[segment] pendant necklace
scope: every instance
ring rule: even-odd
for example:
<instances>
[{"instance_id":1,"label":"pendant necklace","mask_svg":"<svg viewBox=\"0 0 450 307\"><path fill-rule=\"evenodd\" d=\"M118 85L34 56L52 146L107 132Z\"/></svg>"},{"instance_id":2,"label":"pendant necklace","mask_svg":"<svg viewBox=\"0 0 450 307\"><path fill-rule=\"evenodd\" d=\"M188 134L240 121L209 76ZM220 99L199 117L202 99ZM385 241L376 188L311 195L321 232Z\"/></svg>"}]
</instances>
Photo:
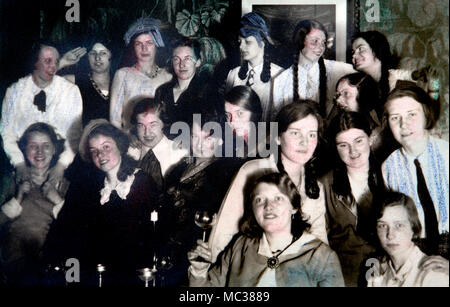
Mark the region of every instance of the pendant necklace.
<instances>
[{"instance_id":1,"label":"pendant necklace","mask_svg":"<svg viewBox=\"0 0 450 307\"><path fill-rule=\"evenodd\" d=\"M104 100L108 100L109 98L109 94L107 95L104 94L98 86L96 82L93 80L92 75L89 75L89 77L93 87Z\"/></svg>"},{"instance_id":2,"label":"pendant necklace","mask_svg":"<svg viewBox=\"0 0 450 307\"><path fill-rule=\"evenodd\" d=\"M142 70L139 69L137 64L134 65L135 69L136 69L141 72L145 75L151 79L154 79L158 74L159 70L159 66L155 64L153 66L151 71L149 72Z\"/></svg>"},{"instance_id":3,"label":"pendant necklace","mask_svg":"<svg viewBox=\"0 0 450 307\"><path fill-rule=\"evenodd\" d=\"M269 258L268 257L267 264L270 269L274 269L278 268L280 263L278 257L287 249L296 241L296 239L293 235L292 242L288 245L284 248L284 249L280 251L275 255Z\"/></svg>"}]
</instances>

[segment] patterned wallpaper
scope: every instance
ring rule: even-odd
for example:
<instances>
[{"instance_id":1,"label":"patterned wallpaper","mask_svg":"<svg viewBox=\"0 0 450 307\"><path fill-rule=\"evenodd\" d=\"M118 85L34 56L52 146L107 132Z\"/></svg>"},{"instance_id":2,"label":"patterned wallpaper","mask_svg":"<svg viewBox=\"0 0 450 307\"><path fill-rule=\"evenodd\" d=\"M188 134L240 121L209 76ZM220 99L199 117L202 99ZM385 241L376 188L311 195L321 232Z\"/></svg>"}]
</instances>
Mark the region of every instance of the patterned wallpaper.
<instances>
[{"instance_id":1,"label":"patterned wallpaper","mask_svg":"<svg viewBox=\"0 0 450 307\"><path fill-rule=\"evenodd\" d=\"M390 42L392 51L401 58L400 68L413 70L431 65L440 79L441 116L434 133L448 141L449 137L449 19L449 0L360 0L360 31L377 30L385 34ZM379 13L379 21L377 17L377 9Z\"/></svg>"}]
</instances>

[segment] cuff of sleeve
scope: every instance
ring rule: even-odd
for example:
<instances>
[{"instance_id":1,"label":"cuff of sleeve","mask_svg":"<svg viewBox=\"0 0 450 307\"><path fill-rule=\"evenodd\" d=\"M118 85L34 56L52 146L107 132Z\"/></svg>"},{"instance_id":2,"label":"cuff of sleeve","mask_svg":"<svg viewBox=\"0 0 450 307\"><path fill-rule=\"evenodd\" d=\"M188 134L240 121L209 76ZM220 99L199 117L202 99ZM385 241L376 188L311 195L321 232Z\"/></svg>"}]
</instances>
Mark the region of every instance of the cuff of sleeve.
<instances>
[{"instance_id":1,"label":"cuff of sleeve","mask_svg":"<svg viewBox=\"0 0 450 307\"><path fill-rule=\"evenodd\" d=\"M14 219L21 215L22 209L21 205L19 203L16 198L12 198L12 199L5 203L1 208L2 212L10 219ZM9 207L16 207L21 209L15 210L4 210Z\"/></svg>"},{"instance_id":2,"label":"cuff of sleeve","mask_svg":"<svg viewBox=\"0 0 450 307\"><path fill-rule=\"evenodd\" d=\"M10 161L12 165L13 165L15 169L16 168L21 164L23 164L25 161L23 157L24 156L17 155L13 157L11 157Z\"/></svg>"},{"instance_id":3,"label":"cuff of sleeve","mask_svg":"<svg viewBox=\"0 0 450 307\"><path fill-rule=\"evenodd\" d=\"M188 270L191 275L196 278L207 278L207 274L209 269L209 266L203 269L196 269L191 265Z\"/></svg>"},{"instance_id":4,"label":"cuff of sleeve","mask_svg":"<svg viewBox=\"0 0 450 307\"><path fill-rule=\"evenodd\" d=\"M64 204L64 200L62 201L58 204L53 207L52 211L55 219L57 219L58 215Z\"/></svg>"},{"instance_id":5,"label":"cuff of sleeve","mask_svg":"<svg viewBox=\"0 0 450 307\"><path fill-rule=\"evenodd\" d=\"M72 150L68 150L66 149L61 155L58 161L65 169L71 164L75 156Z\"/></svg>"}]
</instances>

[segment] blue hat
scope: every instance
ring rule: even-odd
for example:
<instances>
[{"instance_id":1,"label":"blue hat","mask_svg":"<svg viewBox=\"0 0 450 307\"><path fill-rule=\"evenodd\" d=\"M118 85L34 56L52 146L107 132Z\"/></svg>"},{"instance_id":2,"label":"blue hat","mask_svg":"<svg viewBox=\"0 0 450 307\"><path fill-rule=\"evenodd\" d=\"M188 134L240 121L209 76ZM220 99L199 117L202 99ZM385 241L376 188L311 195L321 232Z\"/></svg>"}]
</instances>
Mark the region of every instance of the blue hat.
<instances>
[{"instance_id":1,"label":"blue hat","mask_svg":"<svg viewBox=\"0 0 450 307\"><path fill-rule=\"evenodd\" d=\"M254 36L260 41L264 37L270 44L274 44L270 37L266 23L262 17L256 13L251 12L246 14L242 17L240 22L241 26L240 32L243 37Z\"/></svg>"},{"instance_id":2,"label":"blue hat","mask_svg":"<svg viewBox=\"0 0 450 307\"><path fill-rule=\"evenodd\" d=\"M161 35L159 29L160 21L156 19L147 17L143 18L139 18L135 23L133 23L130 27L124 36L125 41L127 46L128 46L133 36L138 34L147 33L151 36L153 41L157 47L163 47L165 46Z\"/></svg>"}]
</instances>

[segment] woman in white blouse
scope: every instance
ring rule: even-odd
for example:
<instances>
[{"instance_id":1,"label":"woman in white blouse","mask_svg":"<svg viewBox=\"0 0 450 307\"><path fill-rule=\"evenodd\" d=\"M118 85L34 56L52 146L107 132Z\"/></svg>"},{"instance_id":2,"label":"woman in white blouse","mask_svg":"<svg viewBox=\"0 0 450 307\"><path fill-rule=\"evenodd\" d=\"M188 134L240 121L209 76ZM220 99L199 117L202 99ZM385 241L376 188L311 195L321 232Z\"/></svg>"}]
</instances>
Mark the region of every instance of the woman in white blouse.
<instances>
[{"instance_id":1,"label":"woman in white blouse","mask_svg":"<svg viewBox=\"0 0 450 307\"><path fill-rule=\"evenodd\" d=\"M293 65L288 69L279 74L274 80L273 91L273 112L275 112L285 105L300 99L309 99L318 103L320 107L320 113L324 119L331 112L333 105L333 98L335 91L337 81L344 75L354 72L352 65L346 63L323 59L323 56L327 48L328 36L326 29L322 24L314 20L305 20L298 23L293 36L294 43L297 48L295 52Z\"/></svg>"},{"instance_id":2,"label":"woman in white blouse","mask_svg":"<svg viewBox=\"0 0 450 307\"><path fill-rule=\"evenodd\" d=\"M126 44L129 48L128 56L125 60L131 62L131 67L124 67L118 70L114 77L111 91L110 120L112 124L119 128L129 129L129 120L133 107L132 99L142 95L146 96L153 97L157 88L161 85L171 80L172 76L166 69L158 66L155 61L156 57L157 49L165 46L159 30L159 21L152 18L140 18L129 28L124 37Z\"/></svg>"}]
</instances>

